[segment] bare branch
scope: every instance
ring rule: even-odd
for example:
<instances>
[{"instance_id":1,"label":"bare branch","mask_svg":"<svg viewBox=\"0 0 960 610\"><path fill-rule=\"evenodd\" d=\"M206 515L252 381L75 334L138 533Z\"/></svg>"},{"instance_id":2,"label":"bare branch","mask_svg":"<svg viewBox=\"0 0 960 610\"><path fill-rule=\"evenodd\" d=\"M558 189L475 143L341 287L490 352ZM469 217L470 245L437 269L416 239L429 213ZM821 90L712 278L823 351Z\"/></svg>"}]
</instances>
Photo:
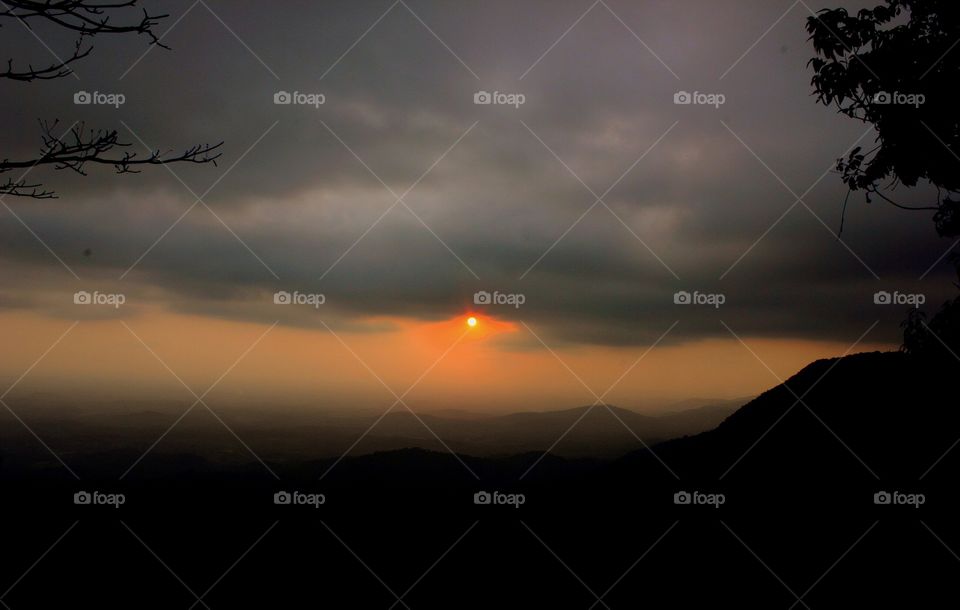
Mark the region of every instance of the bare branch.
<instances>
[{"instance_id":1,"label":"bare branch","mask_svg":"<svg viewBox=\"0 0 960 610\"><path fill-rule=\"evenodd\" d=\"M11 196L24 197L38 199L52 199L57 198L55 193L42 189L42 184L29 184L22 180L13 181L9 179L4 183L0 184L0 197L7 196Z\"/></svg>"},{"instance_id":2,"label":"bare branch","mask_svg":"<svg viewBox=\"0 0 960 610\"><path fill-rule=\"evenodd\" d=\"M124 0L116 2L97 2L93 0L0 0L0 21L4 18L18 20L31 30L33 21L45 21L61 28L76 32L79 36L75 43L75 48L71 57L43 68L36 69L30 66L25 70L14 70L14 59L8 59L6 72L0 72L0 77L18 81L47 80L64 77L73 73L69 65L88 56L92 50L92 46L83 47L84 38L107 34L145 34L152 44L166 48L154 31L160 20L170 15L151 15L144 8L142 16L137 19L123 21L119 19L128 9L135 8L141 0Z\"/></svg>"},{"instance_id":3,"label":"bare branch","mask_svg":"<svg viewBox=\"0 0 960 610\"><path fill-rule=\"evenodd\" d=\"M6 71L0 70L0 78L24 82L59 79L72 74L72 64L89 56L94 48L89 40L99 35L130 34L145 35L151 44L166 48L154 29L167 14L152 15L146 9L135 11L141 0L0 0L0 29L6 20L15 21L32 31L35 23L44 24L76 33L77 37L70 57L37 68L30 64L17 68L13 59L6 60ZM57 170L70 170L85 176L87 164L111 165L117 173L138 173L143 165L163 165L175 163L216 164L223 143L195 145L179 153L157 149L145 155L129 151L130 143L121 141L116 130L87 130L83 124L75 125L62 135L53 133L58 123L40 122L43 145L37 157L26 159L0 158L0 174L23 169L19 179L8 179L0 184L0 195L44 199L55 198L56 194L37 183L28 183L24 178L29 171L38 166L52 166Z\"/></svg>"},{"instance_id":4,"label":"bare branch","mask_svg":"<svg viewBox=\"0 0 960 610\"><path fill-rule=\"evenodd\" d=\"M885 201L894 206L901 209L911 211L936 211L940 209L940 205L934 206L908 206L898 203L887 196L878 189L872 187L867 189L868 193L872 193L878 196Z\"/></svg>"},{"instance_id":5,"label":"bare branch","mask_svg":"<svg viewBox=\"0 0 960 610\"><path fill-rule=\"evenodd\" d=\"M69 65L88 56L94 47L82 48L81 41L77 40L73 54L67 59L53 63L46 67L37 69L30 65L24 71L15 71L13 67L13 59L8 60L6 72L0 72L0 77L23 82L29 82L35 80L51 80L70 75L72 71Z\"/></svg>"},{"instance_id":6,"label":"bare branch","mask_svg":"<svg viewBox=\"0 0 960 610\"><path fill-rule=\"evenodd\" d=\"M58 170L68 169L85 176L87 164L111 165L119 173L139 173L139 167L145 165L163 165L175 163L216 164L221 154L218 150L224 143L195 145L178 154L173 154L169 151L153 150L149 155L141 156L137 153L124 150L132 145L128 142L121 141L116 130L87 130L83 122L76 125L65 134L57 136L55 132L58 120L51 123L40 121L43 144L38 158L26 160L0 159L0 173L21 169L28 170L38 166L51 165ZM5 185L0 185L0 194L41 198L53 198L55 193L37 190L41 185L28 185L21 181L8 181Z\"/></svg>"}]
</instances>

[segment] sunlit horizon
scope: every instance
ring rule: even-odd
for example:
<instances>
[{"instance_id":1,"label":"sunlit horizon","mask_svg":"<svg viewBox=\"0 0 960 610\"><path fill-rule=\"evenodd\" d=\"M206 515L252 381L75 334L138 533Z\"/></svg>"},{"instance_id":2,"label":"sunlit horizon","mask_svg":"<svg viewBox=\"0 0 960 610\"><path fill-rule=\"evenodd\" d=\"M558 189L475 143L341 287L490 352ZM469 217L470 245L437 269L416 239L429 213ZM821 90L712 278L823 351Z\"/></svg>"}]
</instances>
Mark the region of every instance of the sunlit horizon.
<instances>
[{"instance_id":1,"label":"sunlit horizon","mask_svg":"<svg viewBox=\"0 0 960 610\"><path fill-rule=\"evenodd\" d=\"M458 312L447 319L429 322L389 317L369 318L365 328L299 328L279 322L275 326L154 310L124 319L70 321L33 314L0 313L10 338L0 350L0 376L11 383L49 348L48 352L5 399L12 402L41 394L63 401L110 396L116 401L136 399L174 402L191 398L179 379L199 395L223 375L209 399L228 409L232 403L296 409L371 410L388 407L393 399L385 385L399 395L414 385L405 402L418 411L457 409L494 413L533 410L561 410L593 403L606 394L603 402L638 411L657 410L691 399L727 400L754 396L787 378L815 359L842 356L850 344L743 337L749 349L732 337L645 347L624 347L545 344L536 325L511 322L471 311ZM854 351L886 350L896 346L864 343Z\"/></svg>"}]
</instances>

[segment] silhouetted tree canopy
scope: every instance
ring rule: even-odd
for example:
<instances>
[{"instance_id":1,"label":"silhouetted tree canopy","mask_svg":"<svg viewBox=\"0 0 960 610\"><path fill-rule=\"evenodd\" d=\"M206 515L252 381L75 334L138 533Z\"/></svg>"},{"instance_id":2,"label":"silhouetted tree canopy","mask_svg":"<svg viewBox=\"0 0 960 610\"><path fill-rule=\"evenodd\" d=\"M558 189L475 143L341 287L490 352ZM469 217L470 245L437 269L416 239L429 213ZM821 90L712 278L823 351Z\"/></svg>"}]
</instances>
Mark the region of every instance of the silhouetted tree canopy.
<instances>
[{"instance_id":1,"label":"silhouetted tree canopy","mask_svg":"<svg viewBox=\"0 0 960 610\"><path fill-rule=\"evenodd\" d=\"M864 191L868 203L873 194L899 208L934 211L933 220L940 236L952 237L960 235L960 112L960 100L957 93L960 74L960 0L886 0L884 4L851 15L845 8L825 9L807 20L807 28L817 55L808 62L814 69L812 84L820 102L877 129L876 146L866 152L859 146L837 162L837 169L850 192ZM933 361L955 363L960 346L960 297L946 303L928 323L924 312L914 308L904 322L904 352ZM937 187L939 199L926 206L912 207L896 202L891 192L899 184L911 187L925 181Z\"/></svg>"},{"instance_id":2,"label":"silhouetted tree canopy","mask_svg":"<svg viewBox=\"0 0 960 610\"><path fill-rule=\"evenodd\" d=\"M960 0L885 0L885 4L850 15L845 8L825 9L807 20L807 28L817 55L809 61L815 72L811 82L819 101L854 119L873 125L878 133L875 147L866 151L858 147L836 166L851 191L864 191L868 202L873 194L898 207L935 211L934 218L938 232L944 236L960 236L960 158L957 153L960 149L960 102L956 93L960 75ZM899 184L912 187L926 180L939 189L939 199L928 206L910 207L897 203L890 191Z\"/></svg>"},{"instance_id":3,"label":"silhouetted tree canopy","mask_svg":"<svg viewBox=\"0 0 960 610\"><path fill-rule=\"evenodd\" d=\"M0 33L6 23L18 22L29 30L40 22L75 33L76 39L71 53L67 58L36 66L9 58L0 78L25 83L62 78L72 74L71 65L88 57L93 51L92 41L98 36L113 35L144 35L150 44L166 48L154 31L155 26L169 15L151 15L145 8L141 14L135 10L140 0L97 1L93 0L1 0L0 5ZM56 198L55 192L45 189L41 183L27 179L25 175L38 165L50 165L57 169L68 169L83 175L88 164L113 166L118 173L136 173L141 166L184 162L191 163L216 163L222 143L194 145L176 154L155 150L144 156L125 150L131 144L121 140L117 131L108 129L87 129L80 121L63 128L58 121L48 122L40 121L42 145L37 156L21 159L12 159L0 153L0 174L17 171L18 176L0 180L0 196L17 196L41 199Z\"/></svg>"},{"instance_id":4,"label":"silhouetted tree canopy","mask_svg":"<svg viewBox=\"0 0 960 610\"><path fill-rule=\"evenodd\" d=\"M910 354L920 356L935 361L944 362L955 367L960 356L957 349L960 344L960 298L944 304L942 308L928 323L924 312L918 309L912 309L908 317L901 325L904 330L904 341L902 350Z\"/></svg>"}]
</instances>

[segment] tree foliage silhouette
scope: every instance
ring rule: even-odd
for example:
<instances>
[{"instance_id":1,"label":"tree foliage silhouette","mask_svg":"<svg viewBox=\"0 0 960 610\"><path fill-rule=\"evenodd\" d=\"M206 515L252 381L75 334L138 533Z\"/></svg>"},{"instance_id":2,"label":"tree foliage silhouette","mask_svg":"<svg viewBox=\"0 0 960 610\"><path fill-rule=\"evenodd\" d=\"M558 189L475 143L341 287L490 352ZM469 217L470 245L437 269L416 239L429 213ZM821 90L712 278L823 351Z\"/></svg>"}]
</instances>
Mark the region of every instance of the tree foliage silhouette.
<instances>
[{"instance_id":1,"label":"tree foliage silhouette","mask_svg":"<svg viewBox=\"0 0 960 610\"><path fill-rule=\"evenodd\" d=\"M955 84L960 81L960 3L955 0L885 0L885 4L851 15L845 8L825 9L807 20L807 29L817 55L808 62L814 69L812 84L819 101L845 115L874 126L877 132L876 146L865 152L860 146L838 161L837 168L850 191L864 191L868 203L873 195L893 205L904 208L934 211L935 228L943 236L960 236L960 124ZM899 183L911 188L925 181L938 188L938 201L915 208L897 203L891 192Z\"/></svg>"},{"instance_id":2,"label":"tree foliage silhouette","mask_svg":"<svg viewBox=\"0 0 960 610\"><path fill-rule=\"evenodd\" d=\"M816 55L808 64L814 68L812 83L819 102L877 129L876 146L866 152L858 146L836 164L849 193L863 190L869 203L872 195L900 208L932 211L937 232L946 238L960 236L960 116L956 85L960 80L960 3L956 0L885 0L884 4L851 15L845 8L825 9L806 21ZM960 296L945 304L928 324L924 312L914 309L903 322L905 352L939 362L951 362L960 350ZM939 198L927 206L907 206L895 201L891 193L899 183L912 188L923 181L936 186ZM954 255L953 260L960 274L960 260Z\"/></svg>"},{"instance_id":3,"label":"tree foliage silhouette","mask_svg":"<svg viewBox=\"0 0 960 610\"><path fill-rule=\"evenodd\" d=\"M912 308L908 317L900 326L905 330L902 351L933 361L948 364L951 368L951 374L955 374L954 368L960 358L960 298L944 304L940 310L928 323L924 311Z\"/></svg>"},{"instance_id":4,"label":"tree foliage silhouette","mask_svg":"<svg viewBox=\"0 0 960 610\"><path fill-rule=\"evenodd\" d=\"M169 15L151 15L145 8L142 14L131 18L129 9L136 8L140 0L118 0L103 2L92 0L1 0L0 5L0 28L7 22L18 22L31 31L35 23L45 23L77 34L71 55L38 67L8 58L5 71L0 72L0 78L25 83L62 78L72 74L72 65L87 58L93 51L92 41L98 36L121 35L143 35L149 39L149 44L167 48L155 33L154 26ZM25 159L12 159L0 156L0 174L23 170L18 177L0 181L0 196L19 196L40 199L56 198L56 193L46 189L40 183L27 180L25 176L33 167L47 164L57 169L68 169L83 175L88 164L113 166L118 173L137 173L140 166L176 163L216 163L222 143L194 145L177 154L155 150L144 156L125 150L131 144L121 140L117 131L109 129L88 129L81 123L74 123L66 129L58 129L59 121L40 121L42 145L38 155Z\"/></svg>"}]
</instances>

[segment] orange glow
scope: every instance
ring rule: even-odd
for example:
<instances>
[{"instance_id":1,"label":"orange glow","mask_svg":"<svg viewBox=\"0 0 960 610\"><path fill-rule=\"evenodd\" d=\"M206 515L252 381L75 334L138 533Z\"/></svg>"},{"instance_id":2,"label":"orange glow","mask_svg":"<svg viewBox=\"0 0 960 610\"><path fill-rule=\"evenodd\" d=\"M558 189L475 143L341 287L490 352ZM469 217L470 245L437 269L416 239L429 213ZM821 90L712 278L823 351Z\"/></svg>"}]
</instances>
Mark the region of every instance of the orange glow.
<instances>
[{"instance_id":1,"label":"orange glow","mask_svg":"<svg viewBox=\"0 0 960 610\"><path fill-rule=\"evenodd\" d=\"M641 409L693 397L734 398L759 394L814 360L841 354L850 344L750 337L744 340L774 372L775 376L735 339L710 339L656 347L635 368L629 368L647 348L642 345L621 347L566 344L534 326L553 351L546 350L522 324L465 308L446 318L428 321L394 317L366 318L362 327L330 322L336 336L323 328L305 328L282 322L277 327L145 308L126 320L130 330L113 319L84 319L57 342L71 326L70 321L33 312L0 311L0 325L7 333L0 345L0 387L10 387L24 371L30 371L5 400L16 410L17 402L50 392L80 399L87 395L106 396L112 404L147 397L193 402L194 398L164 366L168 365L195 392L202 392L229 370L209 396L211 407L227 409L233 404L298 405L319 409L338 406L384 410L396 399L376 378L400 393L423 376L406 400L415 411L450 408L497 412L569 408L596 400L565 367L569 366L595 392L603 392L629 371L604 400L622 407ZM858 351L895 349L895 345L861 344ZM466 324L469 317L478 320L475 327Z\"/></svg>"},{"instance_id":2,"label":"orange glow","mask_svg":"<svg viewBox=\"0 0 960 610\"><path fill-rule=\"evenodd\" d=\"M459 333L456 329L461 329L465 320L469 334L469 338L474 340L489 339L505 333L513 333L519 330L517 324L488 315L482 315L474 311L468 310L461 317L453 318L441 322L429 324L423 329L429 333L430 328L439 331L438 335L449 337L454 337ZM450 329L445 331L442 329Z\"/></svg>"}]
</instances>

